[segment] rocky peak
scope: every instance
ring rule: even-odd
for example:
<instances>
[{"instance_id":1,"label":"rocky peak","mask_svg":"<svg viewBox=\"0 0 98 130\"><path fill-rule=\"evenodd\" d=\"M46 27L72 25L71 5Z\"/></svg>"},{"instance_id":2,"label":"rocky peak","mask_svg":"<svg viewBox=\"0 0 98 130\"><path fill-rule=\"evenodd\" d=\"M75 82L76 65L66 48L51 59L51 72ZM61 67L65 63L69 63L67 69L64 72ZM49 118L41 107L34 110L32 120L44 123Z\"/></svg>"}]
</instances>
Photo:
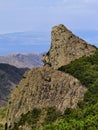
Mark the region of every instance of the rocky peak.
<instances>
[{"instance_id":1,"label":"rocky peak","mask_svg":"<svg viewBox=\"0 0 98 130\"><path fill-rule=\"evenodd\" d=\"M90 55L94 53L96 49L92 46L88 44L83 40L77 37L63 25L61 25L53 27L52 32L52 42L50 50L44 57L43 60L45 64L45 66L44 67L40 67L34 68L25 73L25 74L18 86L12 94L11 96L8 113L7 114L7 122L9 129L14 127L14 123L18 121L22 114L26 113L31 110L35 108L56 107L56 109L61 111L62 113L67 108L72 108L76 107L79 100L83 100L84 94L86 92L87 88L81 84L79 80L70 75L57 70L60 66L65 65L76 59L85 55Z\"/></svg>"},{"instance_id":2,"label":"rocky peak","mask_svg":"<svg viewBox=\"0 0 98 130\"><path fill-rule=\"evenodd\" d=\"M60 24L61 25L55 26L52 28L51 41L51 47L49 51L43 58L43 60L46 66L47 65L51 66L55 69L56 69L62 66L63 65L69 64L72 61L81 57L85 55L87 56L93 54L95 52L96 48L90 45L85 41L74 35L71 31L67 29L64 25Z\"/></svg>"},{"instance_id":3,"label":"rocky peak","mask_svg":"<svg viewBox=\"0 0 98 130\"><path fill-rule=\"evenodd\" d=\"M56 40L60 39L60 37L63 33L65 36L64 32L65 34L66 32L66 39L68 39L68 36L69 38L72 33L71 31L67 29L68 28L61 24L57 26L54 26L52 29L52 40Z\"/></svg>"},{"instance_id":4,"label":"rocky peak","mask_svg":"<svg viewBox=\"0 0 98 130\"><path fill-rule=\"evenodd\" d=\"M39 108L54 107L54 105L57 109L58 110L64 112L65 109L68 108L72 108L76 107L79 100L83 99L84 95L84 93L87 89L75 78L72 76L68 74L66 74L57 70L55 70L50 67L37 67L39 68L35 68L25 73L23 80L21 81L16 89L11 96L10 105L7 117L9 126L13 127L14 122L18 121L22 113L26 113L29 111L30 111L35 108Z\"/></svg>"}]
</instances>

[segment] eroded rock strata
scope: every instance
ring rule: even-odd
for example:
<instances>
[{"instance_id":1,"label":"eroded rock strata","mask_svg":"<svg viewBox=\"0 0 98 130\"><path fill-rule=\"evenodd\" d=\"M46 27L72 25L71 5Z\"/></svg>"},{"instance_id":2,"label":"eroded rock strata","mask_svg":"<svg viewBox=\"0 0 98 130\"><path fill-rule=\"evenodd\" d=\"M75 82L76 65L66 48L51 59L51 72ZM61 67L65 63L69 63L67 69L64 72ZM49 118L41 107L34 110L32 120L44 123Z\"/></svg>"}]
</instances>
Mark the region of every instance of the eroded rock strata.
<instances>
[{"instance_id":1,"label":"eroded rock strata","mask_svg":"<svg viewBox=\"0 0 98 130\"><path fill-rule=\"evenodd\" d=\"M47 65L51 66L56 69L62 66L70 63L70 62L83 56L87 56L93 54L95 52L96 48L92 46L85 41L76 36L63 25L61 23L59 26L55 26L52 28L51 39L51 47L48 53L43 57L43 62L44 60L45 65Z\"/></svg>"},{"instance_id":2,"label":"eroded rock strata","mask_svg":"<svg viewBox=\"0 0 98 130\"><path fill-rule=\"evenodd\" d=\"M61 25L53 27L52 32L52 42L51 47L48 53L43 57L43 61L45 62L45 66L44 67L40 67L34 68L26 72L23 78L16 89L15 90L12 94L9 103L9 107L7 115L7 122L8 128L9 130L14 127L14 123L18 121L21 116L21 114L28 113L26 112L30 111L35 108L42 108L55 106L58 111L59 109L62 113L67 108L72 108L76 107L79 100L83 100L84 94L87 90L86 87L81 84L79 80L68 74L58 71L57 69L63 65L69 64L72 61L76 59L85 55L92 55L96 50L96 48L88 44L83 40L77 37L63 25Z\"/></svg>"}]
</instances>

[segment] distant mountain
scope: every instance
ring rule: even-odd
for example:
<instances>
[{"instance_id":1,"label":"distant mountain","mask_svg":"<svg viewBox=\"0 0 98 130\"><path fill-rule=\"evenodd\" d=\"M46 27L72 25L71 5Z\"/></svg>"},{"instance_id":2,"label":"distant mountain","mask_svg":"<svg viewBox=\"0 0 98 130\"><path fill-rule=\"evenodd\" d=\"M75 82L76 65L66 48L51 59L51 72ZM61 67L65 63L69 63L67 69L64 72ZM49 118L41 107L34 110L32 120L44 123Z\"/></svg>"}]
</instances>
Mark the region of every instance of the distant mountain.
<instances>
[{"instance_id":1,"label":"distant mountain","mask_svg":"<svg viewBox=\"0 0 98 130\"><path fill-rule=\"evenodd\" d=\"M13 66L6 64L0 64L0 107L4 106L8 101L9 96L11 92L16 86L20 80L21 80L23 75L26 70L29 70L26 68L17 68Z\"/></svg>"},{"instance_id":2,"label":"distant mountain","mask_svg":"<svg viewBox=\"0 0 98 130\"><path fill-rule=\"evenodd\" d=\"M14 54L6 56L0 56L0 63L10 64L11 65L15 66L19 68L31 68L35 66L42 66L43 64L41 60L43 54L37 53L22 54L21 54L17 53L19 54Z\"/></svg>"},{"instance_id":3,"label":"distant mountain","mask_svg":"<svg viewBox=\"0 0 98 130\"><path fill-rule=\"evenodd\" d=\"M24 53L37 52L44 53L42 52L47 52L49 50L51 41L50 34L50 32L35 32L29 31L27 32L20 32L14 33L0 34L0 55L7 55L13 53ZM80 37L92 44L97 46L98 48L98 31L96 30L73 30L74 34L75 34Z\"/></svg>"},{"instance_id":4,"label":"distant mountain","mask_svg":"<svg viewBox=\"0 0 98 130\"><path fill-rule=\"evenodd\" d=\"M14 54L6 56L0 56L0 107L1 107L7 104L8 100L9 97L11 92L16 86L22 78L23 75L26 70L28 70L28 68L32 68L36 66L42 66L43 64L41 60L42 56L42 54L38 53L32 53L28 54Z\"/></svg>"},{"instance_id":5,"label":"distant mountain","mask_svg":"<svg viewBox=\"0 0 98 130\"><path fill-rule=\"evenodd\" d=\"M42 53L48 51L50 44L50 34L45 32L35 32L30 31L26 32L19 32L15 33L1 34L0 37L0 55L7 55L13 53L23 53L38 52Z\"/></svg>"}]
</instances>

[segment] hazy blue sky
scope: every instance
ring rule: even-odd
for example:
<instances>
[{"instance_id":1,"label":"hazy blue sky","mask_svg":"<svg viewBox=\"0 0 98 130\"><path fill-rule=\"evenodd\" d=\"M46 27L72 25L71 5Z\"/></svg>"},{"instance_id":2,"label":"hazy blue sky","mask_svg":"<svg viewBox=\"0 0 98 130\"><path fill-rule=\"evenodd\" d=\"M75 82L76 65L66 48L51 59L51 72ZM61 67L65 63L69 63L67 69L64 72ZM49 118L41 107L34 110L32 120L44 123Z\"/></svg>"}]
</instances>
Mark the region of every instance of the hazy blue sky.
<instances>
[{"instance_id":1,"label":"hazy blue sky","mask_svg":"<svg viewBox=\"0 0 98 130\"><path fill-rule=\"evenodd\" d=\"M52 26L60 24L64 24L68 28L74 32L79 36L91 43L98 46L98 17L98 0L0 0L0 34L7 33L30 31L34 32L25 36L23 35L25 34L13 35L3 35L5 36L0 35L0 55L4 55L6 54L18 52L22 53L33 52L37 52L35 51L41 52L48 51L51 43L50 34Z\"/></svg>"},{"instance_id":2,"label":"hazy blue sky","mask_svg":"<svg viewBox=\"0 0 98 130\"><path fill-rule=\"evenodd\" d=\"M75 29L90 30L98 30L98 0L0 0L0 33L17 32L26 31L31 30L39 32L43 31L50 31L52 26L62 23L64 24L71 29Z\"/></svg>"}]
</instances>

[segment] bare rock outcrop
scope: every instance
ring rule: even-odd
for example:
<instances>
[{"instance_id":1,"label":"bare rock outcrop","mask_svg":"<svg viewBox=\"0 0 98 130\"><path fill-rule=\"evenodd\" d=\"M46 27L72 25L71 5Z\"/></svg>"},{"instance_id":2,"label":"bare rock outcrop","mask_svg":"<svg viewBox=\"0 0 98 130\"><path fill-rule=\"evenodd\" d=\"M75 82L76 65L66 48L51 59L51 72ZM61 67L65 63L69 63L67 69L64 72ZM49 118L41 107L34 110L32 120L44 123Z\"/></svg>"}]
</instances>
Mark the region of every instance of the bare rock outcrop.
<instances>
[{"instance_id":1,"label":"bare rock outcrop","mask_svg":"<svg viewBox=\"0 0 98 130\"><path fill-rule=\"evenodd\" d=\"M20 118L21 114L25 113L33 109L34 108L53 107L54 106L59 110L63 112L67 108L73 108L77 106L78 101L83 99L84 95L84 93L87 89L75 78L68 74L66 74L57 70L55 70L50 67L38 67L40 68L35 68L25 73L23 80L19 83L18 87L13 93L11 97L9 111L7 116L9 125L14 123L15 122Z\"/></svg>"},{"instance_id":2,"label":"bare rock outcrop","mask_svg":"<svg viewBox=\"0 0 98 130\"><path fill-rule=\"evenodd\" d=\"M63 25L61 23L59 26L55 26L52 28L51 41L51 47L49 51L43 58L43 60L46 66L47 65L51 66L55 69L56 69L64 65L68 64L72 61L86 55L87 56L93 54L95 52L96 48L90 45L85 41L76 36Z\"/></svg>"},{"instance_id":3,"label":"bare rock outcrop","mask_svg":"<svg viewBox=\"0 0 98 130\"><path fill-rule=\"evenodd\" d=\"M72 108L76 107L79 100L83 100L84 94L86 92L87 88L81 84L79 80L68 74L62 72L58 70L57 69L63 65L65 65L76 59L85 55L89 55L93 54L96 50L96 48L88 44L83 40L77 37L63 25L61 25L53 27L52 32L52 42L50 50L44 57L43 60L45 64L45 66L44 67L40 67L34 68L25 73L25 74L18 86L12 94L9 103L9 107L7 115L7 123L10 128L13 128L14 123L18 121L22 114L26 113L34 108L52 107L54 106L63 113L66 108Z\"/></svg>"}]
</instances>

